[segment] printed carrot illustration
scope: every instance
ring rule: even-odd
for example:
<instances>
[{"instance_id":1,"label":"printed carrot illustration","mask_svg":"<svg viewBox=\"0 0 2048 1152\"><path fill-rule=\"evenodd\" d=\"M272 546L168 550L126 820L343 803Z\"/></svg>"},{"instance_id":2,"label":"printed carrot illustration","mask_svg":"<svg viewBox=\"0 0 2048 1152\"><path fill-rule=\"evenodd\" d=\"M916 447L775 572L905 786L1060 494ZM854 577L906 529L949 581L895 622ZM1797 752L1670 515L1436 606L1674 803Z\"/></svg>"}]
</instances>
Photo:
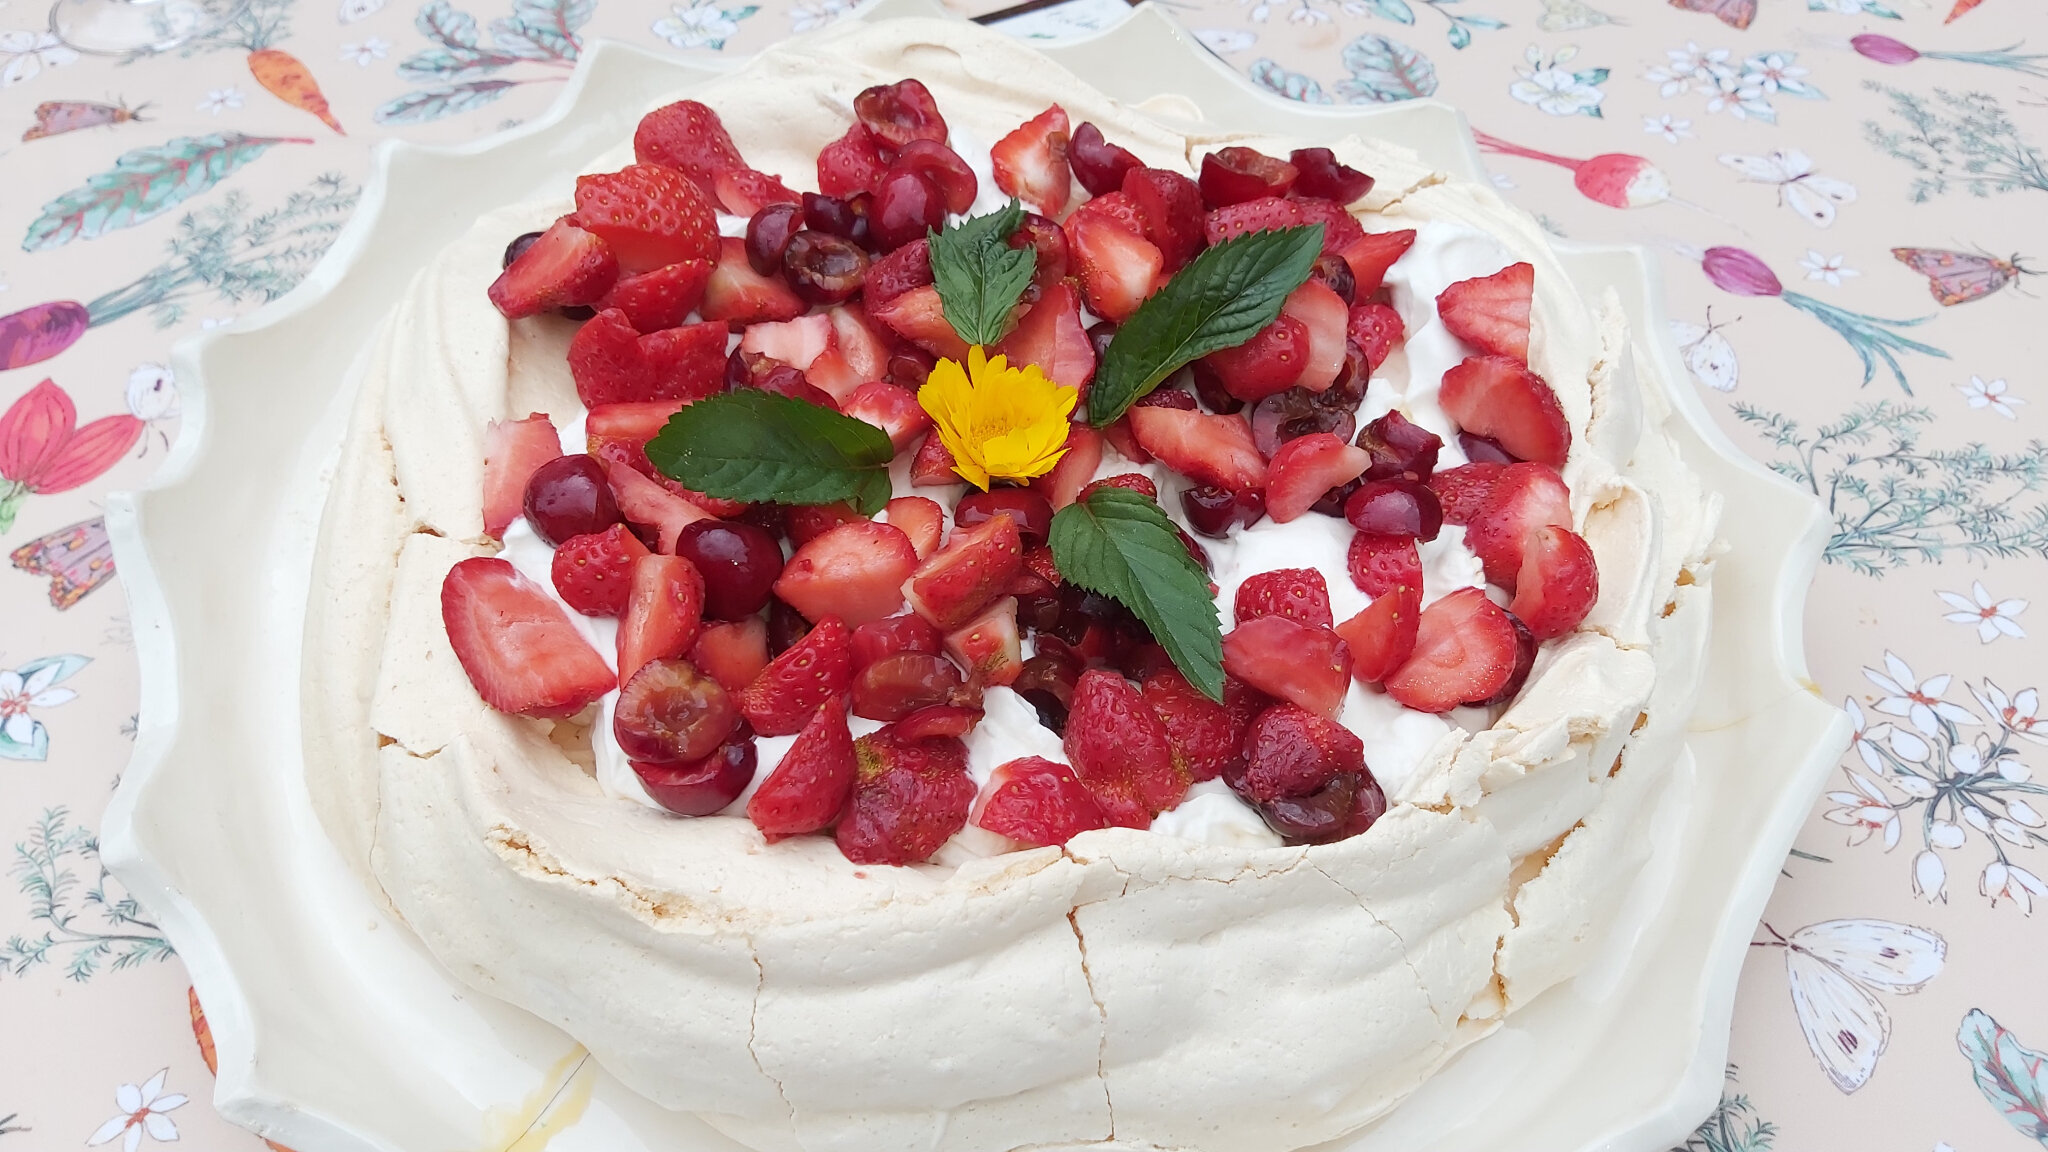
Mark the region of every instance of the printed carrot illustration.
<instances>
[{"instance_id":1,"label":"printed carrot illustration","mask_svg":"<svg viewBox=\"0 0 2048 1152\"><path fill-rule=\"evenodd\" d=\"M280 49L265 47L250 52L247 61L250 72L260 85L286 103L312 114L337 133L345 135L345 131L330 109L330 105L310 71L297 57Z\"/></svg>"},{"instance_id":2,"label":"printed carrot illustration","mask_svg":"<svg viewBox=\"0 0 2048 1152\"><path fill-rule=\"evenodd\" d=\"M1945 19L1943 23L1950 23L1974 9L1980 4L1983 0L1956 0L1952 10Z\"/></svg>"}]
</instances>

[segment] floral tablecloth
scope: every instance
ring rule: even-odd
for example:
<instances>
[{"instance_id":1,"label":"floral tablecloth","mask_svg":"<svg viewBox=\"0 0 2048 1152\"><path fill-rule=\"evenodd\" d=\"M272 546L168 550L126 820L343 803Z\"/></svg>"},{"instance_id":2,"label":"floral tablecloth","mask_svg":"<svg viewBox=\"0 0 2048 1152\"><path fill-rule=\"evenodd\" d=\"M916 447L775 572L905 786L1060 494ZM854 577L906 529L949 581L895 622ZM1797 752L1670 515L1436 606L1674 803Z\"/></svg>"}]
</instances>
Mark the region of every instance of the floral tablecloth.
<instances>
[{"instance_id":1,"label":"floral tablecloth","mask_svg":"<svg viewBox=\"0 0 2048 1152\"><path fill-rule=\"evenodd\" d=\"M1739 996L1726 1096L1688 1149L1995 1152L2048 1145L2048 918L2032 914L2048 900L2048 724L2036 686L2048 669L2029 603L2048 577L2047 310L2028 280L2048 259L2048 16L2031 0L1165 0L1171 12L1254 83L1308 103L1380 103L1434 95L1468 111L1499 187L1561 237L1642 243L1662 256L1676 341L1703 399L1739 445L1824 501L1834 528L1806 619L1814 677L1857 718L1857 740L1806 826L1755 938ZM592 36L702 56L739 56L844 15L846 0L427 0L257 0L228 28L180 49L131 59L80 56L49 36L41 0L0 2L0 569L0 1150L179 1141L226 1149L258 1146L211 1111L210 1048L173 948L99 863L95 830L134 736L137 684L129 624L99 517L104 492L140 485L161 462L179 419L179 388L163 365L173 341L261 307L304 276L351 211L378 139L471 139L542 111ZM1020 36L1056 36L1114 17L1121 0L1078 0L1009 23Z\"/></svg>"}]
</instances>

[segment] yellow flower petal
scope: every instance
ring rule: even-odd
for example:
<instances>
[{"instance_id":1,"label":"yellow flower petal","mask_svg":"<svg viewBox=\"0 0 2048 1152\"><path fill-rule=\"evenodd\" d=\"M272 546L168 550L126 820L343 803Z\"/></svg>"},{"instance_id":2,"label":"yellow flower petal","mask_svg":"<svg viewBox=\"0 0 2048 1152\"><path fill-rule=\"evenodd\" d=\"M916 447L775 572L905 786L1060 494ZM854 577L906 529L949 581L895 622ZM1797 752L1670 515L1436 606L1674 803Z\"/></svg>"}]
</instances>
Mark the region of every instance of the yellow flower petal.
<instances>
[{"instance_id":1,"label":"yellow flower petal","mask_svg":"<svg viewBox=\"0 0 2048 1152\"><path fill-rule=\"evenodd\" d=\"M1012 368L1004 354L991 357L979 345L970 347L965 365L942 358L918 393L920 406L932 417L939 440L953 456L957 473L985 490L994 479L1026 480L1048 473L1062 456L1070 427L1069 418L1078 401L1078 390L1048 380L1035 364Z\"/></svg>"}]
</instances>

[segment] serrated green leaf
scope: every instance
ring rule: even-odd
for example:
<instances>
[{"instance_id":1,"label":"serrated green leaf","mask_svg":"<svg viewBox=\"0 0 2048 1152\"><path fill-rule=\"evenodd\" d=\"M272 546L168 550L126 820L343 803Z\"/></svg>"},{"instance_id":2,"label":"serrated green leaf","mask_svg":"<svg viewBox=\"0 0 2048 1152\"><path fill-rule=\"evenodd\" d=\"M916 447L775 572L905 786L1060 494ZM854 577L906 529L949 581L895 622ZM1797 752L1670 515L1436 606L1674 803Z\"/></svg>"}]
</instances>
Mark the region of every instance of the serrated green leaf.
<instances>
[{"instance_id":1,"label":"serrated green leaf","mask_svg":"<svg viewBox=\"0 0 2048 1152\"><path fill-rule=\"evenodd\" d=\"M40 216L30 224L21 246L26 253L54 249L77 239L90 239L144 222L204 192L280 143L313 144L311 139L300 137L257 137L233 132L173 139L161 145L134 149L118 157L113 168L90 175L84 185L67 191L44 205Z\"/></svg>"},{"instance_id":2,"label":"serrated green leaf","mask_svg":"<svg viewBox=\"0 0 2048 1152\"><path fill-rule=\"evenodd\" d=\"M1155 501L1142 493L1107 486L1055 514L1049 536L1055 566L1065 579L1124 604L1145 624L1189 682L1212 699L1221 702L1224 682L1220 624L1206 576L1189 554L1174 525Z\"/></svg>"},{"instance_id":3,"label":"serrated green leaf","mask_svg":"<svg viewBox=\"0 0 2048 1152\"><path fill-rule=\"evenodd\" d=\"M1121 326L1106 351L1089 391L1089 419L1096 428L1108 425L1178 368L1206 354L1242 344L1277 318L1287 296L1307 279L1322 248L1322 224L1243 234L1205 250L1148 299Z\"/></svg>"},{"instance_id":4,"label":"serrated green leaf","mask_svg":"<svg viewBox=\"0 0 2048 1152\"><path fill-rule=\"evenodd\" d=\"M931 268L946 320L967 344L992 345L1005 334L1010 316L1035 270L1035 249L1031 247L1011 248L1006 241L1022 221L1022 204L1014 197L1004 208L969 219L929 236Z\"/></svg>"},{"instance_id":5,"label":"serrated green leaf","mask_svg":"<svg viewBox=\"0 0 2048 1152\"><path fill-rule=\"evenodd\" d=\"M803 505L850 501L866 516L880 510L891 494L888 467L895 451L886 434L873 425L797 399L746 389L697 401L682 408L647 445L646 454L659 470L691 489L724 499Z\"/></svg>"}]
</instances>

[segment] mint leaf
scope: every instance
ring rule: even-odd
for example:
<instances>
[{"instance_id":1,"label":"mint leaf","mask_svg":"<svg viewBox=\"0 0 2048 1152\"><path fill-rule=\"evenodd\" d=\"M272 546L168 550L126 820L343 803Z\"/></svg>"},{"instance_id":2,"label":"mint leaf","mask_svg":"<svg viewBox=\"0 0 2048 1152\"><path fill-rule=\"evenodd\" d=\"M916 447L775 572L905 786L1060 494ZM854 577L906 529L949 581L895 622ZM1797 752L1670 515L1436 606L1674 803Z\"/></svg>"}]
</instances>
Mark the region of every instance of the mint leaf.
<instances>
[{"instance_id":1,"label":"mint leaf","mask_svg":"<svg viewBox=\"0 0 2048 1152\"><path fill-rule=\"evenodd\" d=\"M969 344L992 345L1004 335L1011 314L1035 270L1036 251L1033 247L1010 248L1008 238L1022 222L1022 204L1013 197L1005 208L954 224L943 232L929 234L930 263L945 318L963 340Z\"/></svg>"},{"instance_id":2,"label":"mint leaf","mask_svg":"<svg viewBox=\"0 0 2048 1152\"><path fill-rule=\"evenodd\" d=\"M1152 498L1120 487L1106 487L1056 513L1049 533L1054 562L1063 578L1126 605L1149 629L1190 683L1212 699L1221 702L1224 682L1219 618L1207 579L1182 542L1175 526Z\"/></svg>"},{"instance_id":3,"label":"mint leaf","mask_svg":"<svg viewBox=\"0 0 2048 1152\"><path fill-rule=\"evenodd\" d=\"M1307 279L1322 249L1323 225L1317 224L1240 235L1205 250L1145 301L1118 330L1106 351L1089 390L1089 420L1098 429L1112 422L1181 366L1209 353L1242 344L1278 317L1287 296Z\"/></svg>"},{"instance_id":4,"label":"mint leaf","mask_svg":"<svg viewBox=\"0 0 2048 1152\"><path fill-rule=\"evenodd\" d=\"M742 390L695 401L677 412L646 446L647 456L661 472L694 490L725 499L803 505L850 501L866 516L880 510L891 494L888 467L895 453L887 435L875 426L807 402L756 390Z\"/></svg>"}]
</instances>

